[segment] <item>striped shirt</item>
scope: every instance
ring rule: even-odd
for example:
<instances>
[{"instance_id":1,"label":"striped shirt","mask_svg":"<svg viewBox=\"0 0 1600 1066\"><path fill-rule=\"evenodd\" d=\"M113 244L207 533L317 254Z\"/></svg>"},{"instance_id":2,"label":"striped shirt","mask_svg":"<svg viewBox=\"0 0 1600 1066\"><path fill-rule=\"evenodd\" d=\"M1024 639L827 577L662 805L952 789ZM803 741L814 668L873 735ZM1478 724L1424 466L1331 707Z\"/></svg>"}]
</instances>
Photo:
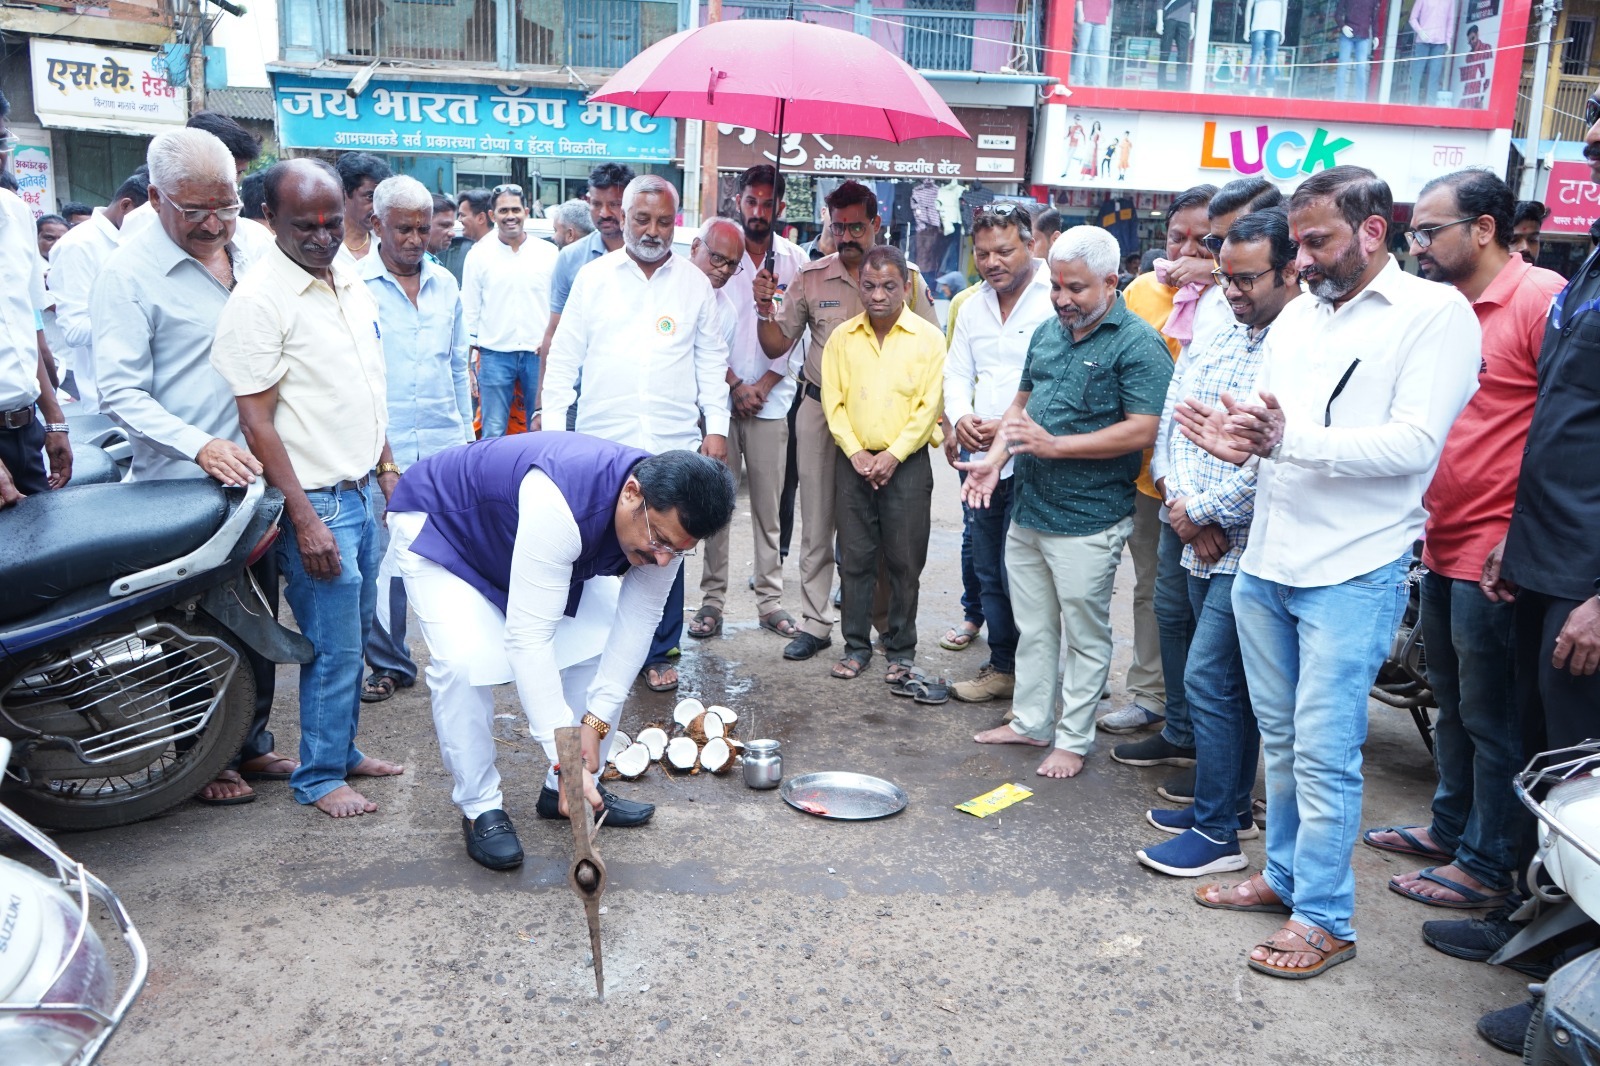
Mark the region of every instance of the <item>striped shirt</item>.
<instances>
[{"instance_id":1,"label":"striped shirt","mask_svg":"<svg viewBox=\"0 0 1600 1066\"><path fill-rule=\"evenodd\" d=\"M1198 446L1180 432L1172 432L1168 444L1170 467L1165 480L1168 499L1183 497L1188 518L1198 526L1218 524L1228 537L1230 548L1220 560L1210 564L1201 561L1192 544L1184 546L1182 564L1192 575L1203 578L1236 573L1248 536L1254 511L1257 465L1253 460L1239 466L1220 460ZM1173 376L1168 398L1169 407L1190 398L1215 406L1223 392L1242 399L1249 395L1260 369L1266 339L1270 326L1252 339L1249 328L1237 322L1213 338L1205 350L1188 362L1183 374Z\"/></svg>"}]
</instances>

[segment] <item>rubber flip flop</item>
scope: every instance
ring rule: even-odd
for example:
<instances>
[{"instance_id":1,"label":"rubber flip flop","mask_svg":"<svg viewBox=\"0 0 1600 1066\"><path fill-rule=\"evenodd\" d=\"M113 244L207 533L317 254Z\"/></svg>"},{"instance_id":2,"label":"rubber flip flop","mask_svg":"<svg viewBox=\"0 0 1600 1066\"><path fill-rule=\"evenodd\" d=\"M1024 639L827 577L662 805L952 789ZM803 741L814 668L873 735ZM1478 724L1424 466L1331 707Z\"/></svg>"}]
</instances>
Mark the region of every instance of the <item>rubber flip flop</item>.
<instances>
[{"instance_id":1,"label":"rubber flip flop","mask_svg":"<svg viewBox=\"0 0 1600 1066\"><path fill-rule=\"evenodd\" d=\"M229 806L247 804L255 801L257 797L256 792L252 791L242 795L217 799L207 798L197 792L193 798L201 804L209 806Z\"/></svg>"},{"instance_id":2,"label":"rubber flip flop","mask_svg":"<svg viewBox=\"0 0 1600 1066\"><path fill-rule=\"evenodd\" d=\"M790 640L799 634L798 625L792 616L786 611L779 609L759 619L760 627ZM781 627L785 622L790 627L786 630Z\"/></svg>"},{"instance_id":3,"label":"rubber flip flop","mask_svg":"<svg viewBox=\"0 0 1600 1066\"><path fill-rule=\"evenodd\" d=\"M974 628L969 630L970 622L963 622L960 626L952 627L939 641L940 647L948 650L957 651L966 650L974 642L978 635L978 630Z\"/></svg>"},{"instance_id":4,"label":"rubber flip flop","mask_svg":"<svg viewBox=\"0 0 1600 1066\"><path fill-rule=\"evenodd\" d=\"M685 631L692 638L703 640L718 636L723 632L723 615L720 609L709 606L702 606L691 619ZM709 618L712 622L711 628L696 631L694 626Z\"/></svg>"},{"instance_id":5,"label":"rubber flip flop","mask_svg":"<svg viewBox=\"0 0 1600 1066\"><path fill-rule=\"evenodd\" d=\"M1425 828L1420 826L1403 827L1393 826L1366 830L1360 838L1364 844L1377 850L1415 856L1447 863L1455 857L1433 849L1425 848L1410 830ZM1391 833L1398 835L1406 844L1397 845L1375 840L1376 834Z\"/></svg>"},{"instance_id":6,"label":"rubber flip flop","mask_svg":"<svg viewBox=\"0 0 1600 1066\"><path fill-rule=\"evenodd\" d=\"M293 771L285 772L251 771L245 770L242 763L237 772L245 782L258 781L270 781L287 780L291 778ZM272 761L294 762L294 760L280 756ZM257 760L251 759L244 762L252 762Z\"/></svg>"},{"instance_id":7,"label":"rubber flip flop","mask_svg":"<svg viewBox=\"0 0 1600 1066\"><path fill-rule=\"evenodd\" d=\"M679 686L679 681L675 680L669 683L652 683L649 678L649 674L653 670L659 673L675 665L663 660L649 663L640 671L639 677L651 691L660 692L667 692L676 690Z\"/></svg>"},{"instance_id":8,"label":"rubber flip flop","mask_svg":"<svg viewBox=\"0 0 1600 1066\"><path fill-rule=\"evenodd\" d=\"M1429 867L1419 872L1421 878L1449 889L1461 895L1463 899L1459 901L1433 898L1402 886L1392 879L1387 883L1391 891L1426 905L1447 909L1469 910L1486 908L1503 900L1509 892L1489 893L1479 892L1461 883L1437 874L1436 867Z\"/></svg>"}]
</instances>

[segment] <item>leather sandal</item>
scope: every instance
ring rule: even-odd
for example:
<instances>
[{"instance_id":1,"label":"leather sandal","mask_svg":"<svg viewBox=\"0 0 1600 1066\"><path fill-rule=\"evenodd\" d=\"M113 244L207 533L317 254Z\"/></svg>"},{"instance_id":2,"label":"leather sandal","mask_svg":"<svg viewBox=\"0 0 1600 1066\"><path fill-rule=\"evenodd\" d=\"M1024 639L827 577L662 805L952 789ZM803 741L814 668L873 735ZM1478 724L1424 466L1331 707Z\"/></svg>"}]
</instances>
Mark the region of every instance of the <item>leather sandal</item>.
<instances>
[{"instance_id":1,"label":"leather sandal","mask_svg":"<svg viewBox=\"0 0 1600 1066\"><path fill-rule=\"evenodd\" d=\"M1291 914L1292 910L1278 898L1262 874L1257 873L1244 881L1232 884L1210 883L1200 885L1195 889L1194 898L1199 905L1212 909L1283 914ZM1249 888L1251 902L1234 901L1240 888ZM1207 898L1213 888L1221 898L1218 902Z\"/></svg>"},{"instance_id":2,"label":"leather sandal","mask_svg":"<svg viewBox=\"0 0 1600 1066\"><path fill-rule=\"evenodd\" d=\"M1317 963L1308 967L1294 967L1270 964L1266 960L1248 959L1250 969L1276 977L1293 980L1303 980L1316 977L1331 967L1356 958L1356 942L1340 940L1320 928L1291 921L1255 947L1265 949L1271 952L1313 954L1318 957Z\"/></svg>"}]
</instances>

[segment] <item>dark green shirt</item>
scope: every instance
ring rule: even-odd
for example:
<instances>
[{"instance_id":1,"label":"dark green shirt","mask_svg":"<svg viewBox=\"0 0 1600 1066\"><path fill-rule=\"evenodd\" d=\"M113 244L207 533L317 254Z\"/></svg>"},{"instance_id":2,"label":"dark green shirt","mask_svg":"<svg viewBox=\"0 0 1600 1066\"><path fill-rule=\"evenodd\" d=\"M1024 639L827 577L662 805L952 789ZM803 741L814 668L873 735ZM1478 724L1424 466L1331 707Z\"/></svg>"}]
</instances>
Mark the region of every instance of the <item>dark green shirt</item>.
<instances>
[{"instance_id":1,"label":"dark green shirt","mask_svg":"<svg viewBox=\"0 0 1600 1066\"><path fill-rule=\"evenodd\" d=\"M1019 388L1031 394L1025 410L1045 430L1056 436L1090 433L1114 425L1129 415L1160 415L1173 368L1172 355L1156 330L1128 310L1119 293L1108 313L1088 337L1077 343L1055 316L1039 325L1032 337ZM1142 453L1137 450L1113 459L1042 459L1029 455L1015 456L1013 520L1026 527L1053 534L1087 536L1110 527L1133 513Z\"/></svg>"}]
</instances>

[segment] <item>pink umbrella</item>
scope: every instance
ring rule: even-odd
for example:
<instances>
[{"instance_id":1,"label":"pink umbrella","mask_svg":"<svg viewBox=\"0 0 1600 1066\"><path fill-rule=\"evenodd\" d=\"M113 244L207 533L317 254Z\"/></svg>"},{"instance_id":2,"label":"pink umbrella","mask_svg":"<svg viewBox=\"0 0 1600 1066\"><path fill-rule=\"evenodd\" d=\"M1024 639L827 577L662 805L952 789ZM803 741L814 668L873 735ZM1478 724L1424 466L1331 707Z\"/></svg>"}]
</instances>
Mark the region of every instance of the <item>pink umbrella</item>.
<instances>
[{"instance_id":1,"label":"pink umbrella","mask_svg":"<svg viewBox=\"0 0 1600 1066\"><path fill-rule=\"evenodd\" d=\"M675 34L646 49L618 71L591 99L625 106L657 116L703 119L753 128L780 135L786 132L857 135L895 142L934 136L970 136L929 83L904 61L862 35L791 19L781 20L744 19L718 22Z\"/></svg>"}]
</instances>

